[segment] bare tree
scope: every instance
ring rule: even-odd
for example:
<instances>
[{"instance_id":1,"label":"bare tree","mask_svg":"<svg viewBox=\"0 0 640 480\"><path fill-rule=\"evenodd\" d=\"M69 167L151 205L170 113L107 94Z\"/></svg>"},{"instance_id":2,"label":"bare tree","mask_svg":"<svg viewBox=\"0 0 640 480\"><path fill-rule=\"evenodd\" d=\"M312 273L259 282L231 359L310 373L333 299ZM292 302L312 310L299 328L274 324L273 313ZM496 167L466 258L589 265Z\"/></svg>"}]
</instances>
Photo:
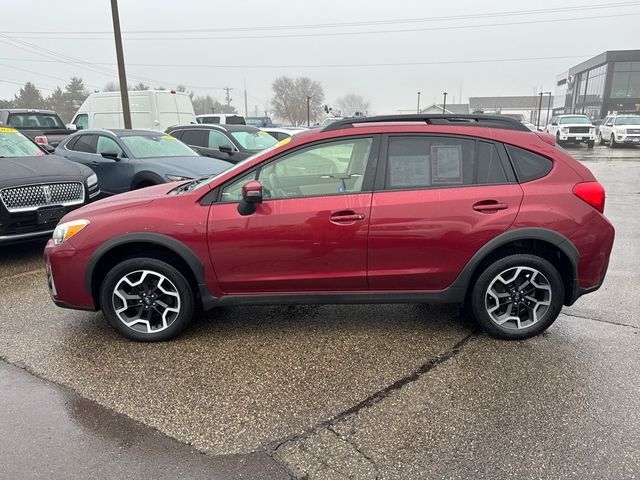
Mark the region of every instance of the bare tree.
<instances>
[{"instance_id":1,"label":"bare tree","mask_svg":"<svg viewBox=\"0 0 640 480\"><path fill-rule=\"evenodd\" d=\"M193 96L192 101L194 108L196 114L225 113L237 113L237 111L232 105L229 109L226 104L221 104L218 100L213 98L209 95L204 96Z\"/></svg>"},{"instance_id":2,"label":"bare tree","mask_svg":"<svg viewBox=\"0 0 640 480\"><path fill-rule=\"evenodd\" d=\"M356 94L351 93L339 98L336 103L342 112L343 116L354 116L357 114L364 114L368 110L370 106L370 102L363 97Z\"/></svg>"},{"instance_id":3,"label":"bare tree","mask_svg":"<svg viewBox=\"0 0 640 480\"><path fill-rule=\"evenodd\" d=\"M150 87L142 82L140 82L134 86L133 89L133 90L140 91L149 90Z\"/></svg>"},{"instance_id":4,"label":"bare tree","mask_svg":"<svg viewBox=\"0 0 640 480\"><path fill-rule=\"evenodd\" d=\"M324 93L321 84L306 77L302 77L292 78L283 76L276 79L273 83L272 87L274 93L272 103L275 116L282 119L286 120L293 125L299 125L306 124L307 120L307 105L309 105L309 114L311 122L315 123L321 112L322 105L324 98Z\"/></svg>"},{"instance_id":5,"label":"bare tree","mask_svg":"<svg viewBox=\"0 0 640 480\"><path fill-rule=\"evenodd\" d=\"M119 86L118 82L114 81L109 81L111 82L106 83L103 88L102 91L107 92L112 92L119 91Z\"/></svg>"}]
</instances>

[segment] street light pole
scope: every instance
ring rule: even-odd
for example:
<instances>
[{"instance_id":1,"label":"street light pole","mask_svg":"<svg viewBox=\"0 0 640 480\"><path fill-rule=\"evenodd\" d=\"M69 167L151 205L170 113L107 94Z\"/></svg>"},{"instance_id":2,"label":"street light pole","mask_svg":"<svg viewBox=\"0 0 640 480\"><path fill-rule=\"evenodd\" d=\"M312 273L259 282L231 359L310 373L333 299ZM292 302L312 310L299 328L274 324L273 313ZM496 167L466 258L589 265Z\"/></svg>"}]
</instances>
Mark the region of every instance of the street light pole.
<instances>
[{"instance_id":1,"label":"street light pole","mask_svg":"<svg viewBox=\"0 0 640 480\"><path fill-rule=\"evenodd\" d=\"M310 102L311 96L306 95L308 96L306 97L307 101L307 126L311 127L310 126Z\"/></svg>"},{"instance_id":2,"label":"street light pole","mask_svg":"<svg viewBox=\"0 0 640 480\"><path fill-rule=\"evenodd\" d=\"M443 92L443 98L444 98L443 102L442 113L444 114L446 111L446 99L448 94L445 90L445 92Z\"/></svg>"},{"instance_id":3,"label":"street light pole","mask_svg":"<svg viewBox=\"0 0 640 480\"><path fill-rule=\"evenodd\" d=\"M123 52L122 41L118 9L117 0L111 0L111 6L117 61L121 99L124 122L124 129L132 129L130 107L128 95L128 89Z\"/></svg>"},{"instance_id":4,"label":"street light pole","mask_svg":"<svg viewBox=\"0 0 640 480\"><path fill-rule=\"evenodd\" d=\"M419 90L417 93L417 114L421 113L420 112L420 97L421 93Z\"/></svg>"}]
</instances>

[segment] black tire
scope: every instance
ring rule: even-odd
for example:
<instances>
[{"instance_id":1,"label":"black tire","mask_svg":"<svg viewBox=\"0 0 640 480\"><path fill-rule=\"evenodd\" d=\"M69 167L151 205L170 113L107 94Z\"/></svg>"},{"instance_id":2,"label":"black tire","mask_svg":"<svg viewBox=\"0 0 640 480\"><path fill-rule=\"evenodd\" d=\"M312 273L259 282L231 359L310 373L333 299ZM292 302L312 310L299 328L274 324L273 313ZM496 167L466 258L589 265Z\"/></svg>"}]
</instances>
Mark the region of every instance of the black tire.
<instances>
[{"instance_id":1,"label":"black tire","mask_svg":"<svg viewBox=\"0 0 640 480\"><path fill-rule=\"evenodd\" d=\"M514 254L502 258L489 265L479 276L476 281L470 296L470 307L476 321L485 332L494 337L507 340L518 340L533 337L545 331L557 318L562 308L564 301L564 286L562 278L554 266L543 258L529 254ZM488 290L491 284L500 274L517 267L522 267L535 269L544 276L547 281L546 285L550 288L550 297L548 307L539 320L529 326L518 328L498 325L489 314L487 304ZM523 306L523 312L527 311Z\"/></svg>"},{"instance_id":2,"label":"black tire","mask_svg":"<svg viewBox=\"0 0 640 480\"><path fill-rule=\"evenodd\" d=\"M562 145L566 142L560 140L560 136L558 131L556 134L556 144L558 145Z\"/></svg>"},{"instance_id":3,"label":"black tire","mask_svg":"<svg viewBox=\"0 0 640 480\"><path fill-rule=\"evenodd\" d=\"M591 149L594 148L595 141L594 140L590 140L588 141L587 142L587 148Z\"/></svg>"},{"instance_id":4,"label":"black tire","mask_svg":"<svg viewBox=\"0 0 640 480\"><path fill-rule=\"evenodd\" d=\"M620 145L616 142L614 134L612 133L610 137L610 142L609 144L611 148L616 148Z\"/></svg>"},{"instance_id":5,"label":"black tire","mask_svg":"<svg viewBox=\"0 0 640 480\"><path fill-rule=\"evenodd\" d=\"M605 144L605 140L603 139L602 134L600 131L598 134L598 144L601 146Z\"/></svg>"},{"instance_id":6,"label":"black tire","mask_svg":"<svg viewBox=\"0 0 640 480\"><path fill-rule=\"evenodd\" d=\"M106 275L100 289L100 300L103 313L110 325L127 338L132 340L146 342L165 341L174 338L184 331L191 323L195 306L195 297L191 286L182 272L164 261L155 258L140 257L125 260L113 267ZM152 272L149 276L152 280L154 274L164 276L169 283L162 283L164 289L172 291L173 296L168 299L162 298L166 302L180 302L173 305L178 311L166 328L157 331L145 332L137 330L146 328L140 325L127 326L118 316L114 303L121 301L114 298L114 290L120 281L126 276L133 273L142 270ZM151 314L153 319L157 322L161 314L150 310L145 315ZM141 301L140 309L144 308ZM155 308L149 304L150 309Z\"/></svg>"}]
</instances>

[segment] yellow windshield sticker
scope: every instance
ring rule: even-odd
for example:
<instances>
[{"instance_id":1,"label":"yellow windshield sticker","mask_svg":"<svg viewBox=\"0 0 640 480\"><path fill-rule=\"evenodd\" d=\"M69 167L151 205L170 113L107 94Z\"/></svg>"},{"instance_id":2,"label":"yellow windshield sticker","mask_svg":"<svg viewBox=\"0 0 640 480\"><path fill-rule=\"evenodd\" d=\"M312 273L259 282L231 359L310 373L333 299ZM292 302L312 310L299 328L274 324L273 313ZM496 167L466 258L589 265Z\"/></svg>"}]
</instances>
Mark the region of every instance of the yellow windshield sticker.
<instances>
[{"instance_id":1,"label":"yellow windshield sticker","mask_svg":"<svg viewBox=\"0 0 640 480\"><path fill-rule=\"evenodd\" d=\"M13 129L14 128L0 127L0 133L17 133L17 130Z\"/></svg>"},{"instance_id":2,"label":"yellow windshield sticker","mask_svg":"<svg viewBox=\"0 0 640 480\"><path fill-rule=\"evenodd\" d=\"M288 137L278 142L275 146L277 148L287 144L291 141L291 137Z\"/></svg>"},{"instance_id":3,"label":"yellow windshield sticker","mask_svg":"<svg viewBox=\"0 0 640 480\"><path fill-rule=\"evenodd\" d=\"M267 132L261 131L258 133L263 136L268 136L269 134Z\"/></svg>"},{"instance_id":4,"label":"yellow windshield sticker","mask_svg":"<svg viewBox=\"0 0 640 480\"><path fill-rule=\"evenodd\" d=\"M176 140L176 138L172 136L167 134L168 135L163 135L163 137L162 138L166 140Z\"/></svg>"}]
</instances>

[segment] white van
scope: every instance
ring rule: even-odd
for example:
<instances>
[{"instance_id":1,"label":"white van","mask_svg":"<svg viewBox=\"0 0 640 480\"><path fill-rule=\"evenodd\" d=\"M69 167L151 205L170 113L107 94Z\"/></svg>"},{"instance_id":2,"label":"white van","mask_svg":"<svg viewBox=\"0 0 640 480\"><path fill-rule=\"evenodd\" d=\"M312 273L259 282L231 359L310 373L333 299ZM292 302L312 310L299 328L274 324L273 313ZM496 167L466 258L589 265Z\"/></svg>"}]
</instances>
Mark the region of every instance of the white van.
<instances>
[{"instance_id":1,"label":"white van","mask_svg":"<svg viewBox=\"0 0 640 480\"><path fill-rule=\"evenodd\" d=\"M164 131L170 126L196 123L196 117L190 97L187 93L161 90L148 90L144 91L128 91L132 124L132 128ZM124 128L121 99L119 92L101 92L90 94L77 112L72 121L77 129L99 128L112 129Z\"/></svg>"}]
</instances>

